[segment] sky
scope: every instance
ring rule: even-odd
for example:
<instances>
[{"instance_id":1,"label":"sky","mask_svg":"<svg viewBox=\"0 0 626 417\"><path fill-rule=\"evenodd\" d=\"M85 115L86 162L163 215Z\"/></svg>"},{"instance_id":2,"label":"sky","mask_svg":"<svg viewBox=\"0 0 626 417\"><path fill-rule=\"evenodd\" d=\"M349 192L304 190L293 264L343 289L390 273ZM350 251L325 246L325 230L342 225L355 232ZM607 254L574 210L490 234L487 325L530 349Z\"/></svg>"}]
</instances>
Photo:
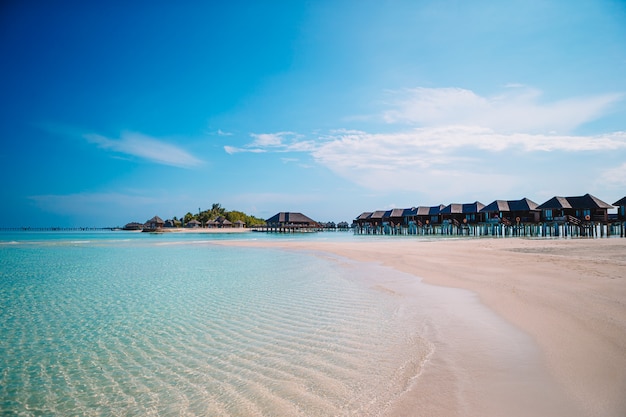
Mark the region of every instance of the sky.
<instances>
[{"instance_id":1,"label":"sky","mask_svg":"<svg viewBox=\"0 0 626 417\"><path fill-rule=\"evenodd\" d=\"M180 1L103 2L7 0L0 3L0 171L3 187L0 200L0 227L114 227L159 216L165 219L209 209L213 203L265 219L281 211L300 212L318 221L351 221L365 211L479 201L486 205L497 199L530 199L540 204L553 197L592 194L610 204L626 195L626 2L619 0L476 0L470 2L459 0Z\"/></svg>"}]
</instances>

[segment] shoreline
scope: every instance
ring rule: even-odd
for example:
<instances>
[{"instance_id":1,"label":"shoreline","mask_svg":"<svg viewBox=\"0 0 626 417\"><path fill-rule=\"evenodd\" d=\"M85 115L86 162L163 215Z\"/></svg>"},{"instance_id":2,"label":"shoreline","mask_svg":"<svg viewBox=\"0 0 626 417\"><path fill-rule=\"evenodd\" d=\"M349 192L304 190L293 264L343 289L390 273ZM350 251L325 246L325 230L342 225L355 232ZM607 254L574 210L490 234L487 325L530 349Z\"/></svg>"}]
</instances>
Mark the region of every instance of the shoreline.
<instances>
[{"instance_id":1,"label":"shoreline","mask_svg":"<svg viewBox=\"0 0 626 417\"><path fill-rule=\"evenodd\" d=\"M510 396L509 408L527 416L531 407L544 415L617 416L626 415L626 316L626 241L621 239L488 239L426 241L383 239L379 240L329 241L296 240L284 241L221 241L216 244L254 246L329 253L364 263L374 263L411 275L417 283L468 290L475 294L480 303L512 326L526 334L537 349L537 356L528 373L514 363L511 369L494 366L485 340L471 341L472 335L442 334L441 347L410 390L390 410L390 415L402 415L410 409L418 415L466 415L473 412L483 413L506 409L507 404L497 402L491 393L495 388L503 398ZM457 322L439 320L443 333ZM469 341L473 350L472 364L465 364ZM412 292L405 282L394 291ZM462 340L463 344L447 343L452 337ZM517 409L526 400L528 409ZM501 374L505 370L512 373L503 378ZM467 323L478 329L481 323Z\"/></svg>"}]
</instances>

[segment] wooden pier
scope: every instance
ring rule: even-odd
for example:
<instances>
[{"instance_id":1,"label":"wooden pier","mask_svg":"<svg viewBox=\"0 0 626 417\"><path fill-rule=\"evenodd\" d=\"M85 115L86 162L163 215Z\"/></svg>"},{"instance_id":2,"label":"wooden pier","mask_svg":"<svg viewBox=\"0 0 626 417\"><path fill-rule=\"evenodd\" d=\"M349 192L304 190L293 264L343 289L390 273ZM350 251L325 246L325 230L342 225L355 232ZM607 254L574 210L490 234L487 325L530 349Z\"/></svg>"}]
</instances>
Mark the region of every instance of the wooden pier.
<instances>
[{"instance_id":1,"label":"wooden pier","mask_svg":"<svg viewBox=\"0 0 626 417\"><path fill-rule=\"evenodd\" d=\"M0 231L30 231L34 232L55 231L110 231L123 230L118 227L19 227L7 228L1 227Z\"/></svg>"},{"instance_id":2,"label":"wooden pier","mask_svg":"<svg viewBox=\"0 0 626 417\"><path fill-rule=\"evenodd\" d=\"M305 227L298 225L284 225L280 226L265 226L255 227L251 230L255 232L274 233L284 233L288 234L295 233L311 233L325 231L324 227Z\"/></svg>"}]
</instances>

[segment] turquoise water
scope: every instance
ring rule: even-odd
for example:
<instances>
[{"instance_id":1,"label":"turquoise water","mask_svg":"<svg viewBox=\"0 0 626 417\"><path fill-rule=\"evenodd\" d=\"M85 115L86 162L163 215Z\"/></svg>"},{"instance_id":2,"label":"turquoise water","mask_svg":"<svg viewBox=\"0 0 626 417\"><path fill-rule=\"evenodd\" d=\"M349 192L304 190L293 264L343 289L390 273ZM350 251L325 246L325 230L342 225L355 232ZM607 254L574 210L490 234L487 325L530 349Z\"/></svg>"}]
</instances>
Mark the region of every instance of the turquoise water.
<instances>
[{"instance_id":1,"label":"turquoise water","mask_svg":"<svg viewBox=\"0 0 626 417\"><path fill-rule=\"evenodd\" d=\"M237 236L209 236L190 234L155 235L123 232L88 232L64 233L0 232L0 415L139 415L282 416L379 415L405 391L429 353L429 343L419 335L419 324L404 321L398 297L369 287L364 278L379 271L313 253L214 245L214 239L274 239L260 233ZM316 235L313 239L350 239Z\"/></svg>"}]
</instances>

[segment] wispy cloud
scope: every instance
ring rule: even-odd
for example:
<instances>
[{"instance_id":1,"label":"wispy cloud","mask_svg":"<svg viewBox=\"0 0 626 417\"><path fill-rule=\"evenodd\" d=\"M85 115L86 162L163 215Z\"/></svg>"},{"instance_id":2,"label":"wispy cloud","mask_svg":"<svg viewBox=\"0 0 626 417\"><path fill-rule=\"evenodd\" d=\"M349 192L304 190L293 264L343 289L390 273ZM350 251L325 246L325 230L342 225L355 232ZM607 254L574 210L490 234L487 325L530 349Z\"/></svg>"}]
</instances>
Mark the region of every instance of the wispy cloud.
<instances>
[{"instance_id":1,"label":"wispy cloud","mask_svg":"<svg viewBox=\"0 0 626 417\"><path fill-rule=\"evenodd\" d=\"M603 183L615 188L626 189L626 162L616 167L612 167L604 170L600 178Z\"/></svg>"},{"instance_id":2,"label":"wispy cloud","mask_svg":"<svg viewBox=\"0 0 626 417\"><path fill-rule=\"evenodd\" d=\"M435 189L443 189L447 195L460 195L471 185L472 193L496 189L512 189L527 182L533 176L538 183L552 169L551 164L537 167L536 162L548 156L552 163L558 159L562 162L571 157L580 158L587 154L609 153L613 155L626 152L626 131L621 131L587 135L575 135L572 130L605 114L613 103L622 98L622 94L610 94L592 97L567 99L552 103L540 103L541 91L512 84L500 96L482 97L469 90L448 88L436 89L417 88L391 94L393 99L379 116L386 124L377 132L339 129L307 138L292 132L253 134L251 143L238 148L225 147L227 152L300 152L309 154L314 161L356 184L374 190L397 190L426 192ZM606 178L619 178L626 168L622 166L606 172ZM591 168L588 163L586 168L600 175L602 167L597 164ZM570 173L570 178L579 177L578 173Z\"/></svg>"},{"instance_id":3,"label":"wispy cloud","mask_svg":"<svg viewBox=\"0 0 626 417\"><path fill-rule=\"evenodd\" d=\"M88 134L82 135L85 139L103 149L140 158L154 163L185 168L189 168L200 165L204 162L202 161L176 145L140 133L130 132L123 132L119 139L114 139L97 134Z\"/></svg>"},{"instance_id":4,"label":"wispy cloud","mask_svg":"<svg viewBox=\"0 0 626 417\"><path fill-rule=\"evenodd\" d=\"M309 142L302 140L303 136L293 132L278 132L274 133L252 133L249 135L253 138L252 142L242 147L236 147L228 145L224 146L224 149L227 153L232 154L244 152L257 153L262 153L270 151L274 152L303 151L302 147L306 145Z\"/></svg>"},{"instance_id":5,"label":"wispy cloud","mask_svg":"<svg viewBox=\"0 0 626 417\"><path fill-rule=\"evenodd\" d=\"M383 113L383 118L387 123L426 126L439 126L460 125L484 127L500 132L535 133L567 133L580 126L601 116L610 106L624 97L623 93L615 93L585 97L579 97L551 102L541 102L542 91L511 83L506 90L494 96L484 97L466 89L456 88L416 88L390 92L388 105L390 108Z\"/></svg>"}]
</instances>

